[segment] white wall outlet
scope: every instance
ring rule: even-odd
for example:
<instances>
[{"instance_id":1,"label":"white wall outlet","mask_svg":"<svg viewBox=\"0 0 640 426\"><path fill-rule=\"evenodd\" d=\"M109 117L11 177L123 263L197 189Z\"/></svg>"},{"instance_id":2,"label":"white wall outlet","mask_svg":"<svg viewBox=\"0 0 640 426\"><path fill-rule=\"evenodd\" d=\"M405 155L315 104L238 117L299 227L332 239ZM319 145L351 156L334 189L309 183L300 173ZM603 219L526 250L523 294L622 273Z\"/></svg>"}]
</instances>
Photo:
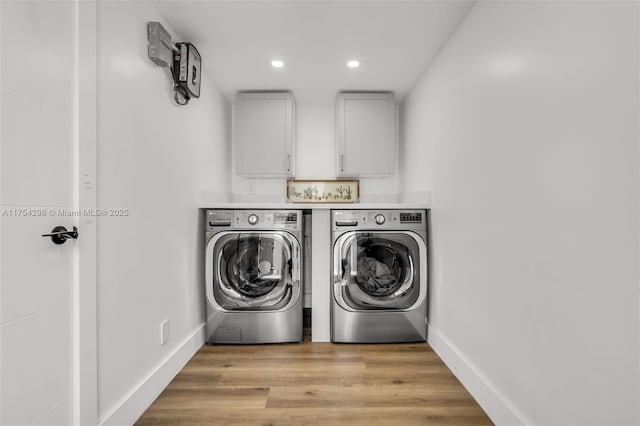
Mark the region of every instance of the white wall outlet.
<instances>
[{"instance_id":1,"label":"white wall outlet","mask_svg":"<svg viewBox=\"0 0 640 426\"><path fill-rule=\"evenodd\" d=\"M163 345L167 343L169 339L169 319L162 321L160 327L160 344Z\"/></svg>"}]
</instances>

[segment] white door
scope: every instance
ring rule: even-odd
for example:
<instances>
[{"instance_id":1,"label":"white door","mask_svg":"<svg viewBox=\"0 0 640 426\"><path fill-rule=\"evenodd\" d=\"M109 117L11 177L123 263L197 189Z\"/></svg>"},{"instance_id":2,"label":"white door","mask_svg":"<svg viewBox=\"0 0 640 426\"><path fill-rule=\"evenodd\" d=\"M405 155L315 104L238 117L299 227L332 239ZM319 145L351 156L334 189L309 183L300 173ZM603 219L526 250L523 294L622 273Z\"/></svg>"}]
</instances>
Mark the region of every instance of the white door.
<instances>
[{"instance_id":1,"label":"white door","mask_svg":"<svg viewBox=\"0 0 640 426\"><path fill-rule=\"evenodd\" d=\"M0 425L40 424L67 425L74 423L74 317L78 310L74 303L74 282L77 278L78 241L70 240L60 245L53 244L50 238L41 237L56 226L79 227L82 239L82 220L77 214L78 193L77 189L78 163L74 130L76 117L75 64L77 2L68 1L2 1L0 5L0 59L1 63L0 86L0 325Z\"/></svg>"}]
</instances>

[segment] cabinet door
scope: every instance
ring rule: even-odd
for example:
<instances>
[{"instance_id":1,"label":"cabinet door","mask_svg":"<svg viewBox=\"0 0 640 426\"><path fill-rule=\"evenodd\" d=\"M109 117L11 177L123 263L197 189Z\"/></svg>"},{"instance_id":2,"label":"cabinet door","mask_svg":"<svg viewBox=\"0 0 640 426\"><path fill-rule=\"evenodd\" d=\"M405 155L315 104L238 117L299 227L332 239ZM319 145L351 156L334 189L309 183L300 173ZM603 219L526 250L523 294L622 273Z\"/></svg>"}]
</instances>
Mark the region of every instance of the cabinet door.
<instances>
[{"instance_id":1,"label":"cabinet door","mask_svg":"<svg viewBox=\"0 0 640 426\"><path fill-rule=\"evenodd\" d=\"M236 100L235 139L236 173L243 175L277 177L287 177L294 175L294 119L295 107L293 95L287 92L267 93L245 93L237 94Z\"/></svg>"},{"instance_id":2,"label":"cabinet door","mask_svg":"<svg viewBox=\"0 0 640 426\"><path fill-rule=\"evenodd\" d=\"M337 107L337 166L338 176L382 176L396 173L397 141L397 117L395 99L393 93L342 93L338 96Z\"/></svg>"}]
</instances>

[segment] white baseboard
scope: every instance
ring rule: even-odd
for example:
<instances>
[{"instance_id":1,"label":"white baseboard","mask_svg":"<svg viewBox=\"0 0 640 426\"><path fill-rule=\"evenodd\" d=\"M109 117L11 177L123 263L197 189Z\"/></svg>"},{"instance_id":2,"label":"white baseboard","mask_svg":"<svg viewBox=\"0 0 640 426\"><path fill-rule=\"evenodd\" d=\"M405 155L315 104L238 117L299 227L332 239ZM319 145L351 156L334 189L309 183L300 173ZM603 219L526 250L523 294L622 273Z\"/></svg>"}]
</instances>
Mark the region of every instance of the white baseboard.
<instances>
[{"instance_id":1,"label":"white baseboard","mask_svg":"<svg viewBox=\"0 0 640 426\"><path fill-rule=\"evenodd\" d=\"M188 337L166 358L146 377L125 396L120 403L100 420L100 425L112 426L132 425L154 401L177 374L205 342L205 325L202 324Z\"/></svg>"},{"instance_id":2,"label":"white baseboard","mask_svg":"<svg viewBox=\"0 0 640 426\"><path fill-rule=\"evenodd\" d=\"M517 426L530 424L507 400L460 352L457 348L453 345L433 327L429 324L427 342L479 404L496 425Z\"/></svg>"}]
</instances>

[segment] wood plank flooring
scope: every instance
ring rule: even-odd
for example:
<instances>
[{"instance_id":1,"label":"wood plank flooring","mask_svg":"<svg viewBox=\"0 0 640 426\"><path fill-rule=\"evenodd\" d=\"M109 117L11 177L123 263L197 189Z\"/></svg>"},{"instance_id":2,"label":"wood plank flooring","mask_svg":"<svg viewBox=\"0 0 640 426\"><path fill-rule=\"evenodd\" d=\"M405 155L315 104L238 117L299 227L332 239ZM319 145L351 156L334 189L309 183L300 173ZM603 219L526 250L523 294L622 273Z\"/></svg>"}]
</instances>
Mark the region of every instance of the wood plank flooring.
<instances>
[{"instance_id":1,"label":"wood plank flooring","mask_svg":"<svg viewBox=\"0 0 640 426\"><path fill-rule=\"evenodd\" d=\"M475 401L432 350L425 343L407 344L355 345L306 342L301 344L234 346L204 346L189 362L138 421L138 425L222 424L228 425L492 425L490 420Z\"/></svg>"}]
</instances>

